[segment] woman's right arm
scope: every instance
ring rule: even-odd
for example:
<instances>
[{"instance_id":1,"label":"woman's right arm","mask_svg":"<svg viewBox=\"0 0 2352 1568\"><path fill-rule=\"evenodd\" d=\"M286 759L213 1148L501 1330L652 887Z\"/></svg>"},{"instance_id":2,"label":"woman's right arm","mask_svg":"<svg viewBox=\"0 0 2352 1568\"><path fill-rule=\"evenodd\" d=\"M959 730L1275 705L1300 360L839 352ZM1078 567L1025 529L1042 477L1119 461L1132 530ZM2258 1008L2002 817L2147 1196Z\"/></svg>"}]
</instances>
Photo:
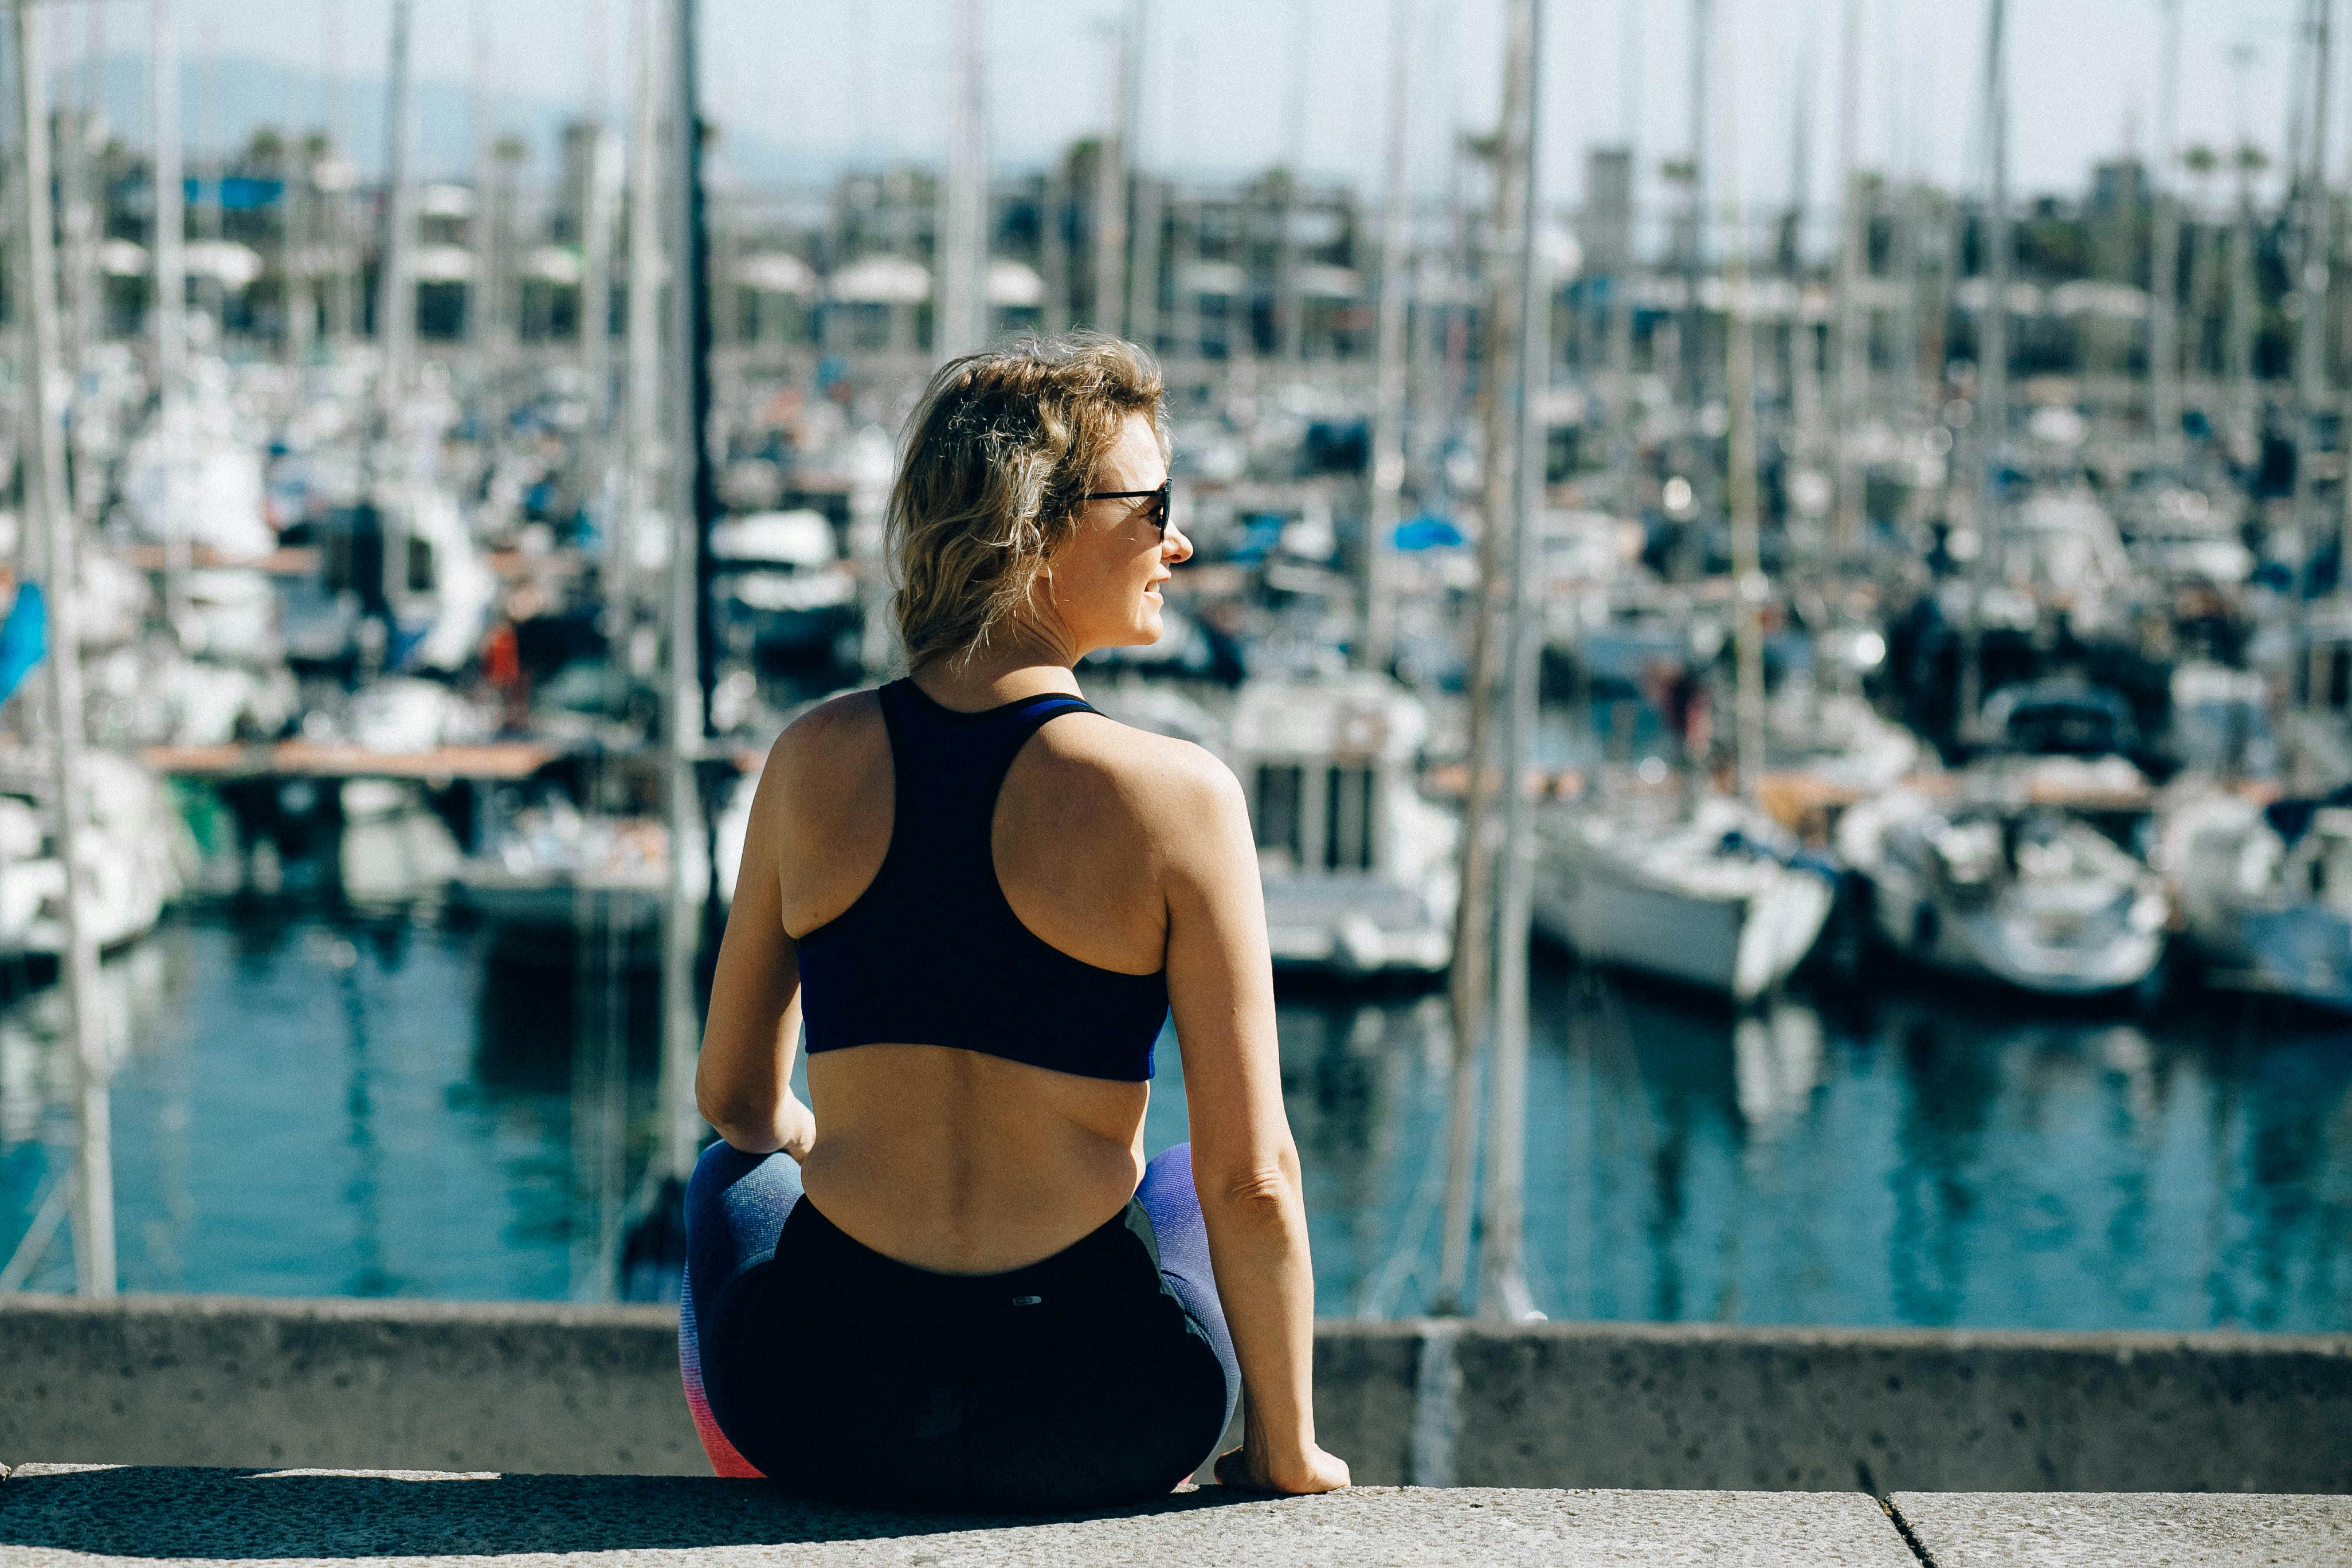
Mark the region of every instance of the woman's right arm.
<instances>
[{"instance_id":1,"label":"woman's right arm","mask_svg":"<svg viewBox=\"0 0 2352 1568\"><path fill-rule=\"evenodd\" d=\"M1316 1444L1312 1407L1313 1289L1299 1163L1282 1102L1269 951L1255 841L1239 784L1229 770L1204 752L1186 747L1183 765L1160 773L1161 875L1168 921L1166 971L1189 1107L1192 1168L1217 1287L1242 1371L1246 1409L1244 1447L1219 1461L1219 1480L1288 1492L1319 1492L1349 1484L1348 1467Z\"/></svg>"},{"instance_id":2,"label":"woman's right arm","mask_svg":"<svg viewBox=\"0 0 2352 1568\"><path fill-rule=\"evenodd\" d=\"M699 1111L730 1145L751 1154L782 1151L797 1160L805 1159L815 1136L814 1116L790 1088L800 1023L797 946L782 927L780 841L789 830L782 818L796 759L790 731L774 743L755 791L732 903L715 966L695 1085Z\"/></svg>"}]
</instances>

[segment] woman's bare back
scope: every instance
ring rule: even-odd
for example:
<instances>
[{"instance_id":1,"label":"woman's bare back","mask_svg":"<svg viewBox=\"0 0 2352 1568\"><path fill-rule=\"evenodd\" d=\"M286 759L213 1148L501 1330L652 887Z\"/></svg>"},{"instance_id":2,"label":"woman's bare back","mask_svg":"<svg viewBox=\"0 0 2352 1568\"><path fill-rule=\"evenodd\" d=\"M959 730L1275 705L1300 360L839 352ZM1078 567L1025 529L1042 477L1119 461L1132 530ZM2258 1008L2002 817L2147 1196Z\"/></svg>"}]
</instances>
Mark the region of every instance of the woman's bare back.
<instances>
[{"instance_id":1,"label":"woman's bare back","mask_svg":"<svg viewBox=\"0 0 2352 1568\"><path fill-rule=\"evenodd\" d=\"M982 1273L1013 1268L1054 1254L1119 1211L1140 1177L1147 1084L1076 1076L933 1042L873 1042L810 1058L807 1076L819 1136L803 1166L805 1189L817 1207L852 1237L892 1258L936 1271ZM1047 721L1015 755L997 800L990 837L997 880L1014 916L1046 944L1097 968L1145 975L1162 968L1168 923L1156 833L1169 822L1155 785L1215 765L1195 748L1079 711ZM786 773L771 791L782 931L794 941L847 911L877 874L892 838L896 771L878 700L870 691L835 700L797 723L769 764ZM926 953L907 951L902 975L909 987L927 984Z\"/></svg>"}]
</instances>

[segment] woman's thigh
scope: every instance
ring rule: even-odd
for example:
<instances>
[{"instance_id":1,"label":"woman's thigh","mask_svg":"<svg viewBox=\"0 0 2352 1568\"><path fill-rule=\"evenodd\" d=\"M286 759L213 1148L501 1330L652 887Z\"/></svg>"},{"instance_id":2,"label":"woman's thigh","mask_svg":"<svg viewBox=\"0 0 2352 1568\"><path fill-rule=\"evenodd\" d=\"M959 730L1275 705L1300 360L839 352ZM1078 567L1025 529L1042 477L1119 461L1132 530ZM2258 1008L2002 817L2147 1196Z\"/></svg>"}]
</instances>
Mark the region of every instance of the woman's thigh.
<instances>
[{"instance_id":1,"label":"woman's thigh","mask_svg":"<svg viewBox=\"0 0 2352 1568\"><path fill-rule=\"evenodd\" d=\"M1210 1258L1205 1226L1192 1179L1189 1142L1166 1148L1150 1162L1136 1195L1150 1222L1163 1279L1208 1337L1225 1376L1226 1420L1229 1425L1242 1387L1237 1360L1218 1294Z\"/></svg>"},{"instance_id":2,"label":"woman's thigh","mask_svg":"<svg viewBox=\"0 0 2352 1568\"><path fill-rule=\"evenodd\" d=\"M753 1156L719 1141L705 1150L689 1182L686 1202L687 1258L680 1303L680 1366L686 1397L707 1454L719 1475L746 1477L761 1475L721 1430L704 1373L716 1363L716 1347L705 1342L720 1321L720 1306L730 1288L751 1269L772 1259L783 1225L803 1194L798 1163L783 1153Z\"/></svg>"}]
</instances>

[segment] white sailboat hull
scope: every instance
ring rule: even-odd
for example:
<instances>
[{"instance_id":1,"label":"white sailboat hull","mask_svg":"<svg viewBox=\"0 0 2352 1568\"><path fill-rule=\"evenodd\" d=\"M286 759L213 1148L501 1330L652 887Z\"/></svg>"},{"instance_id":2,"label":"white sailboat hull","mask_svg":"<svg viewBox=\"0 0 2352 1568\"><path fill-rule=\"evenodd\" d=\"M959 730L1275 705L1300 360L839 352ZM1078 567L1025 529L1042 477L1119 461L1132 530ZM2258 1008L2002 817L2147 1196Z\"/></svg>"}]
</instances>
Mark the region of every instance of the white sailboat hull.
<instances>
[{"instance_id":1,"label":"white sailboat hull","mask_svg":"<svg viewBox=\"0 0 2352 1568\"><path fill-rule=\"evenodd\" d=\"M1874 922L1885 943L1916 962L1959 974L1990 979L2037 994L2087 997L2128 989L2147 979L2161 958L2165 934L2159 930L2111 929L2069 935L2036 934L2029 917L2003 907L1954 915L1885 879L1873 879Z\"/></svg>"},{"instance_id":2,"label":"white sailboat hull","mask_svg":"<svg viewBox=\"0 0 2352 1568\"><path fill-rule=\"evenodd\" d=\"M1727 894L1687 889L1643 876L1605 854L1580 849L1547 854L1539 864L1533 910L1538 931L1592 962L1623 967L1745 1001L1759 996L1784 981L1815 945L1832 906L1833 890L1827 879L1811 872L1767 864L1755 865L1752 891Z\"/></svg>"},{"instance_id":3,"label":"white sailboat hull","mask_svg":"<svg viewBox=\"0 0 2352 1568\"><path fill-rule=\"evenodd\" d=\"M101 951L110 951L142 938L159 922L166 907L184 892L194 858L193 845L163 783L142 767L114 752L95 750L85 755L89 776L82 832L83 916L89 937ZM0 847L0 956L60 955L67 946L63 909L65 869L53 843L24 804L13 804L5 849ZM0 761L0 773L23 773L21 756Z\"/></svg>"},{"instance_id":4,"label":"white sailboat hull","mask_svg":"<svg viewBox=\"0 0 2352 1568\"><path fill-rule=\"evenodd\" d=\"M1956 887L1950 875L1923 868L1919 845L1906 837L1898 851L1895 839L1942 821L1936 810L1913 797L1888 797L1854 808L1841 824L1840 850L1871 884L1873 923L1885 945L1915 962L1957 974L1990 979L2034 994L2086 997L2128 990L2152 974L2165 946L2163 902L2155 879L2078 825L2065 830L2083 859L2099 868L2069 879L2034 883L2010 879Z\"/></svg>"},{"instance_id":5,"label":"white sailboat hull","mask_svg":"<svg viewBox=\"0 0 2352 1568\"><path fill-rule=\"evenodd\" d=\"M1279 967L1367 977L1384 973L1434 974L1449 967L1452 949L1452 910L1413 889L1375 878L1339 874L1323 876L1268 875L1264 880L1271 959Z\"/></svg>"}]
</instances>

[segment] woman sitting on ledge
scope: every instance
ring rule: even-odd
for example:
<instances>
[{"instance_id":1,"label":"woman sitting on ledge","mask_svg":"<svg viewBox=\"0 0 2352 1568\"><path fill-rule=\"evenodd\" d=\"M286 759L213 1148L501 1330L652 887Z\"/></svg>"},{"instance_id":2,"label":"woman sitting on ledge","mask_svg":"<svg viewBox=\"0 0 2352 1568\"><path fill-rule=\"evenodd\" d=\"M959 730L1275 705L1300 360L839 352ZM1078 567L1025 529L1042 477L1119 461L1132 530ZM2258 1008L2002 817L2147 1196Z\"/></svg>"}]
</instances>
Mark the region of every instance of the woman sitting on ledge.
<instances>
[{"instance_id":1,"label":"woman sitting on ledge","mask_svg":"<svg viewBox=\"0 0 2352 1568\"><path fill-rule=\"evenodd\" d=\"M715 1468L846 1501L1065 1511L1164 1495L1210 1457L1246 1385L1244 1440L1216 1466L1225 1483L1303 1493L1347 1485L1347 1466L1316 1446L1311 1407L1312 1279L1297 1158L1280 1096L1270 965L1254 839L1237 781L1205 751L1112 722L1081 699L1073 667L1093 649L1153 643L1161 634L1161 584L1192 548L1171 521L1159 371L1131 344L1091 336L975 355L943 368L917 408L887 518L909 678L815 707L776 741L757 791L697 1075L700 1110L725 1138L703 1155L689 1189L681 1359L688 1399ZM1183 1067L1192 1141L1144 1162L1143 1129L1155 1040L1171 1012ZM804 1013L810 1106L789 1089Z\"/></svg>"}]
</instances>

